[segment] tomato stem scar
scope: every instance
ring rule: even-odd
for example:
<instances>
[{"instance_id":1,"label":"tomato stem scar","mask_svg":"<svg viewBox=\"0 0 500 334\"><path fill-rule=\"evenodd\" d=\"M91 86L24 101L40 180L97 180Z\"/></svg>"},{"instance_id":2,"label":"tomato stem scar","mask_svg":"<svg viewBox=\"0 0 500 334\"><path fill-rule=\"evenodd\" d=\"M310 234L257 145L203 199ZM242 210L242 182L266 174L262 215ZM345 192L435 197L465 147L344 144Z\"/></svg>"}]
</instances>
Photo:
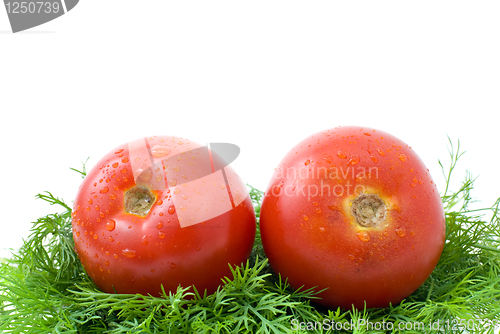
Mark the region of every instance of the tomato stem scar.
<instances>
[{"instance_id":1,"label":"tomato stem scar","mask_svg":"<svg viewBox=\"0 0 500 334\"><path fill-rule=\"evenodd\" d=\"M146 216L151 208L155 202L156 198L155 196L148 188L144 187L137 186L128 190L125 194L125 199L124 197L125 205L125 211L128 213L134 214L142 217Z\"/></svg>"},{"instance_id":2,"label":"tomato stem scar","mask_svg":"<svg viewBox=\"0 0 500 334\"><path fill-rule=\"evenodd\" d=\"M376 226L385 221L387 208L385 204L381 198L376 194L363 194L359 196L352 202L351 213L355 218L356 222L363 227L372 227Z\"/></svg>"}]
</instances>

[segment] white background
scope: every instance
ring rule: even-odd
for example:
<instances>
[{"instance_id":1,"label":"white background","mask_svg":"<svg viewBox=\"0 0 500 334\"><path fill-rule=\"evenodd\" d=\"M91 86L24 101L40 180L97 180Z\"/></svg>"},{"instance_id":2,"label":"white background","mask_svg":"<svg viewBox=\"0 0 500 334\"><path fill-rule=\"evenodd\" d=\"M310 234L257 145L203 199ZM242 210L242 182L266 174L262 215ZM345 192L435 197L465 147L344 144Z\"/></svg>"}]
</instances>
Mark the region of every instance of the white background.
<instances>
[{"instance_id":1,"label":"white background","mask_svg":"<svg viewBox=\"0 0 500 334\"><path fill-rule=\"evenodd\" d=\"M376 128L393 134L412 146L425 162L442 191L444 185L438 160L448 163L448 137L467 151L455 175L454 188L458 187L468 169L478 178L474 195L480 202L478 206L490 206L500 194L498 176L498 115L500 108L500 2L496 1L234 1L178 1L82 0L72 11L56 20L22 33L12 34L5 9L0 6L0 102L1 122L0 257L10 256L7 248L18 248L29 232L30 222L54 210L34 195L48 190L71 205L82 178L69 167L78 168L90 156L87 167L91 168L104 154L119 145L142 136L164 134L184 137L201 143L230 142L241 147L241 156L232 164L247 183L264 190L276 165L295 144L313 133L340 125L358 125Z\"/></svg>"}]
</instances>

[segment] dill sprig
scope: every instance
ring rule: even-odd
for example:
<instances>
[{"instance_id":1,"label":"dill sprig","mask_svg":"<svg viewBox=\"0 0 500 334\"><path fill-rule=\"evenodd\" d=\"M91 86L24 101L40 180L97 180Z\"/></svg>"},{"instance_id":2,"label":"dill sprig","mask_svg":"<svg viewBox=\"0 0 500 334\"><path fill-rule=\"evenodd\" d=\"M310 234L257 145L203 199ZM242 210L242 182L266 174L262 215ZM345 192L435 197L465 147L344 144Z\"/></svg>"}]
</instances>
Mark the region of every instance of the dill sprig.
<instances>
[{"instance_id":1,"label":"dill sprig","mask_svg":"<svg viewBox=\"0 0 500 334\"><path fill-rule=\"evenodd\" d=\"M446 212L447 234L445 247L438 265L425 283L402 303L383 309L346 310L340 309L329 310L315 305L316 292L311 289L293 291L284 279L272 272L264 253L258 228L252 256L245 264L231 268L232 275L223 279L220 288L211 295L203 295L186 287L179 287L175 293L164 293L159 297L134 294L110 294L99 291L86 274L74 250L71 223L71 209L64 201L47 192L36 196L63 211L40 218L34 222L29 236L11 258L0 261L0 332L6 333L404 333L494 333L500 321L500 198L490 207L482 209L470 209L474 179L469 172L457 191L452 191L452 174L463 152L450 146L450 163L447 169L439 161L447 184L441 198ZM258 219L263 192L249 186L249 191ZM85 168L76 171L85 176Z\"/></svg>"}]
</instances>

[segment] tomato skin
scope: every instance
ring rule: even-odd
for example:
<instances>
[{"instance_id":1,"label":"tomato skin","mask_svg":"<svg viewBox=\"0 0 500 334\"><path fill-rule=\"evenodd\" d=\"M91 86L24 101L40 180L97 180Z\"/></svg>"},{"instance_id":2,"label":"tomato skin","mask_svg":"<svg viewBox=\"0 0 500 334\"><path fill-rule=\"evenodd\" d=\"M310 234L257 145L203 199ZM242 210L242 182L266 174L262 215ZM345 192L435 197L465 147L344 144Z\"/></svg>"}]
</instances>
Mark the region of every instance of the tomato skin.
<instances>
[{"instance_id":1,"label":"tomato skin","mask_svg":"<svg viewBox=\"0 0 500 334\"><path fill-rule=\"evenodd\" d=\"M136 187L128 145L124 144L111 151L98 162L85 178L77 194L72 215L73 221L73 235L77 253L86 271L100 290L110 293L134 293L157 295L161 293L161 284L166 292L175 292L179 285L185 287L194 285L201 294L215 292L224 277L231 275L229 265L238 265L248 260L255 238L256 220L253 206L248 194L232 209L220 215L197 224L181 227L178 212L184 208L174 205L174 201L182 196L186 197L184 185L163 187L166 189L149 189L155 196L155 202L145 217L125 212L124 205L126 191ZM225 170L228 177L233 199L237 188L242 192L245 186L231 167L227 166ZM171 145L172 154L178 153L187 146L200 147L201 145L174 137L162 136L165 141L173 139L177 142L184 142L184 147ZM212 196L224 186L211 184L205 188L198 187L202 194L189 196Z\"/></svg>"},{"instance_id":2,"label":"tomato skin","mask_svg":"<svg viewBox=\"0 0 500 334\"><path fill-rule=\"evenodd\" d=\"M384 307L398 303L415 291L428 277L437 264L444 246L446 228L443 206L435 184L422 161L410 147L390 134L374 129L351 126L340 127L315 134L299 143L285 156L276 169L266 191L260 214L260 229L264 250L273 269L287 279L292 287L327 289L319 295L318 303L331 308L341 307L345 309L359 308ZM353 201L362 193L377 195L387 207L385 220L377 226L362 226L357 223L352 211Z\"/></svg>"}]
</instances>

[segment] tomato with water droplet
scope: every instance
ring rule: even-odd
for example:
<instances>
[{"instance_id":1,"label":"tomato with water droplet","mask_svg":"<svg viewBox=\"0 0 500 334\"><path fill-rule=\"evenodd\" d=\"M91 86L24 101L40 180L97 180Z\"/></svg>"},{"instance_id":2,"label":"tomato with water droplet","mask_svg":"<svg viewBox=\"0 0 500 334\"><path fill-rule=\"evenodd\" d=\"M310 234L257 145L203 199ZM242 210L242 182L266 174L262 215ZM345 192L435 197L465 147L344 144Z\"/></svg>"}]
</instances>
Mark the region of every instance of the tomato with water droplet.
<instances>
[{"instance_id":1,"label":"tomato with water droplet","mask_svg":"<svg viewBox=\"0 0 500 334\"><path fill-rule=\"evenodd\" d=\"M167 136L141 138L123 145L109 152L88 172L78 191L72 215L75 246L79 257L89 276L102 291L110 293L134 293L159 296L163 287L166 292L175 292L179 285L185 287L194 286L202 294L215 292L224 277L231 277L230 265L235 266L247 261L253 245L256 229L255 212L245 184L232 168L219 161L216 154L202 154L207 147L186 139ZM181 183L174 172L180 170L196 176ZM196 165L189 160L175 158L189 151L196 157ZM94 186L100 179L109 179L104 187ZM213 170L214 166L224 166L217 170ZM241 198L230 194L241 193ZM99 166L113 166L104 169Z\"/></svg>"},{"instance_id":2,"label":"tomato with water droplet","mask_svg":"<svg viewBox=\"0 0 500 334\"><path fill-rule=\"evenodd\" d=\"M435 267L443 250L445 239L445 216L440 196L428 170L415 152L401 140L383 131L352 126L335 128L315 134L299 143L287 153L276 169L268 186L260 211L260 229L263 246L271 267L295 288L323 290L315 302L331 308L358 309L388 306L395 305L405 299L423 284ZM326 156L330 157L328 164L313 164L304 167L304 160L319 161ZM289 191L297 185L296 192Z\"/></svg>"}]
</instances>

